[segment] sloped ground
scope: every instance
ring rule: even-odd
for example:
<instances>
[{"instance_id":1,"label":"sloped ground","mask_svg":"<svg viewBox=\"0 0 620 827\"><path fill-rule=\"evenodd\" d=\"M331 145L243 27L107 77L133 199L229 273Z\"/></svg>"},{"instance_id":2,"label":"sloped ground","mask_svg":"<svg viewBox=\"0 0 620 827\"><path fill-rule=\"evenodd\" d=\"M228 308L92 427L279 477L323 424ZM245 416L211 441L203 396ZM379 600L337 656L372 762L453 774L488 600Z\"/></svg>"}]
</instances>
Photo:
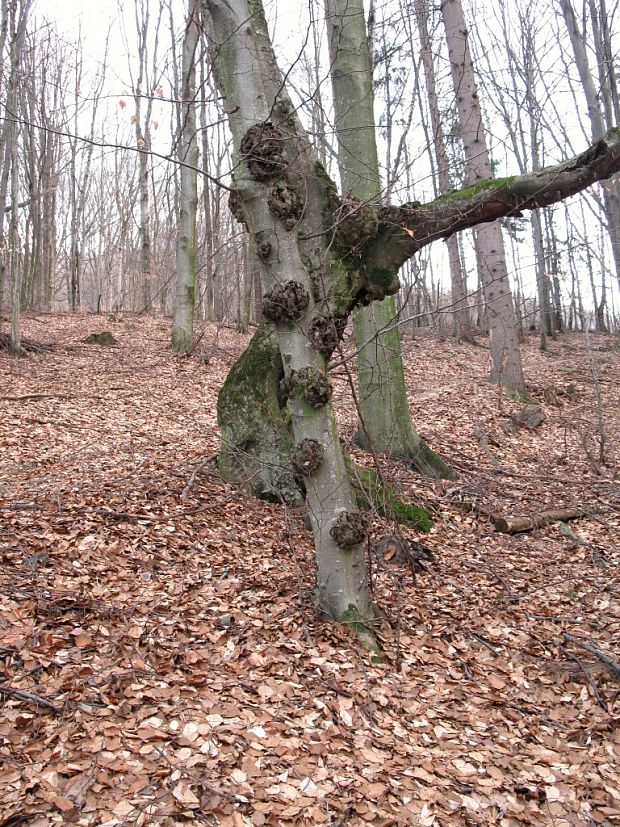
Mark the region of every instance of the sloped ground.
<instances>
[{"instance_id":1,"label":"sloped ground","mask_svg":"<svg viewBox=\"0 0 620 827\"><path fill-rule=\"evenodd\" d=\"M461 473L456 483L431 483L392 463L384 471L409 497L424 501L437 512L434 531L421 539L436 557L418 578L374 552L371 567L377 601L386 616L380 631L385 656L379 664L358 647L352 631L320 621L313 608L313 569L311 541L299 515L248 499L217 477L215 399L222 378L247 338L209 327L202 342L210 361L177 360L168 352L166 320L39 317L24 320L24 335L57 347L19 361L0 354L0 625L0 824L8 825L361 825L609 825L620 821L618 712L620 684L612 666L620 660L619 547L619 486L612 479L620 447L620 355L617 339L592 336L592 362L602 393L607 465L598 468L597 416L591 371L582 335L568 334L542 356L533 341L523 349L532 395L543 404L548 421L536 431L503 432L502 424L522 406L486 384L487 350L423 339L406 346L412 412L420 431ZM485 513L524 514L546 507L576 506L592 509L589 518L512 537L496 533ZM82 343L91 331L112 330L119 347L106 348ZM344 396L338 405L345 439L353 433L354 413ZM391 529L375 521L375 539Z\"/></svg>"}]
</instances>

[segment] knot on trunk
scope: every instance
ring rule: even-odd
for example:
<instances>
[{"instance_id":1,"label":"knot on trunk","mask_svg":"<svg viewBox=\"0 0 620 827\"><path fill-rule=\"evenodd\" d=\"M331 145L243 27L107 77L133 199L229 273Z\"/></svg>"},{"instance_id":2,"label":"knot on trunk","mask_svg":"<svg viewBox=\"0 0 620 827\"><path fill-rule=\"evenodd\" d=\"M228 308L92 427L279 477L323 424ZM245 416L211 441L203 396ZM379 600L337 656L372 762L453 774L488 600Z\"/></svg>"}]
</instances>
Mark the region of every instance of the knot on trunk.
<instances>
[{"instance_id":1,"label":"knot on trunk","mask_svg":"<svg viewBox=\"0 0 620 827\"><path fill-rule=\"evenodd\" d=\"M298 194L295 189L285 182L280 182L275 184L271 189L268 196L268 205L272 214L281 220L288 231L293 230L302 216L304 206L303 201Z\"/></svg>"},{"instance_id":2,"label":"knot on trunk","mask_svg":"<svg viewBox=\"0 0 620 827\"><path fill-rule=\"evenodd\" d=\"M340 253L344 256L352 258L359 258L366 243L377 235L378 223L377 211L373 205L366 204L348 192L338 209L333 212L334 232L334 243Z\"/></svg>"},{"instance_id":3,"label":"knot on trunk","mask_svg":"<svg viewBox=\"0 0 620 827\"><path fill-rule=\"evenodd\" d=\"M262 123L254 124L247 131L240 143L240 155L246 163L251 174L255 180L264 181L278 177L284 172L286 165L283 155L285 138L284 133L270 122L269 121Z\"/></svg>"},{"instance_id":4,"label":"knot on trunk","mask_svg":"<svg viewBox=\"0 0 620 827\"><path fill-rule=\"evenodd\" d=\"M263 313L266 318L273 323L294 321L300 318L306 310L310 301L310 296L304 285L294 280L289 280L281 284L275 285L263 298Z\"/></svg>"},{"instance_id":5,"label":"knot on trunk","mask_svg":"<svg viewBox=\"0 0 620 827\"><path fill-rule=\"evenodd\" d=\"M318 315L310 324L308 328L308 337L314 349L322 353L323 355L330 356L337 346L343 332L346 321L337 321L332 314Z\"/></svg>"},{"instance_id":6,"label":"knot on trunk","mask_svg":"<svg viewBox=\"0 0 620 827\"><path fill-rule=\"evenodd\" d=\"M265 231L257 231L254 237L256 253L261 261L266 262L270 257L273 249L270 241L269 240L269 234Z\"/></svg>"},{"instance_id":7,"label":"knot on trunk","mask_svg":"<svg viewBox=\"0 0 620 827\"><path fill-rule=\"evenodd\" d=\"M342 512L339 516L330 530L330 535L337 545L341 548L351 548L361 543L365 540L368 533L368 522L365 516L359 512Z\"/></svg>"},{"instance_id":8,"label":"knot on trunk","mask_svg":"<svg viewBox=\"0 0 620 827\"><path fill-rule=\"evenodd\" d=\"M303 399L312 406L318 408L328 403L332 394L332 388L328 380L326 375L316 368L312 367L306 367L291 376L292 382L292 389Z\"/></svg>"},{"instance_id":9,"label":"knot on trunk","mask_svg":"<svg viewBox=\"0 0 620 827\"><path fill-rule=\"evenodd\" d=\"M231 189L228 200L229 209L234 218L241 224L247 227L241 198L239 193L236 189Z\"/></svg>"},{"instance_id":10,"label":"knot on trunk","mask_svg":"<svg viewBox=\"0 0 620 827\"><path fill-rule=\"evenodd\" d=\"M291 462L294 468L302 475L308 476L315 472L320 467L324 460L324 451L323 447L317 440L306 438L299 442L295 447L291 456Z\"/></svg>"}]
</instances>

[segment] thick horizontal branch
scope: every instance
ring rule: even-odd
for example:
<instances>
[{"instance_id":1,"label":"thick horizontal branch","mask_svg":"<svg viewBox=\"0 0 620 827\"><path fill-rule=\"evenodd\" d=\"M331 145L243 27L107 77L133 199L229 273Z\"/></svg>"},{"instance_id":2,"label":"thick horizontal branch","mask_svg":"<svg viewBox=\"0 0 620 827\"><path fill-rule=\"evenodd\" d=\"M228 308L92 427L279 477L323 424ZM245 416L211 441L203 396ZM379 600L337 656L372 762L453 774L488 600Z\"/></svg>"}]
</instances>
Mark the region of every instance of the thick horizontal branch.
<instances>
[{"instance_id":1,"label":"thick horizontal branch","mask_svg":"<svg viewBox=\"0 0 620 827\"><path fill-rule=\"evenodd\" d=\"M508 216L520 216L523 210L533 210L561 201L620 171L620 128L616 127L583 153L560 164L525 175L483 180L469 187L444 195L427 204L409 203L399 207L387 207L381 210L379 232L364 251L364 259L369 263L380 260L384 267L397 269L422 248L435 240L447 237L455 232Z\"/></svg>"}]
</instances>

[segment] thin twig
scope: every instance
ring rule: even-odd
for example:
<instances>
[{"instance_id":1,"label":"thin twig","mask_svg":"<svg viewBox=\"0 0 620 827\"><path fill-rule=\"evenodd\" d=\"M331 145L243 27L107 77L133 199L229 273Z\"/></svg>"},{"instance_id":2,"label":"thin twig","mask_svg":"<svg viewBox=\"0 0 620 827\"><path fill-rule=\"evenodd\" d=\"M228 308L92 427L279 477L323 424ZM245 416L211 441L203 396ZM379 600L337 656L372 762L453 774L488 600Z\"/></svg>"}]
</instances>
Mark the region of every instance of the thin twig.
<instances>
[{"instance_id":1,"label":"thin twig","mask_svg":"<svg viewBox=\"0 0 620 827\"><path fill-rule=\"evenodd\" d=\"M588 685L590 686L600 706L607 712L609 711L607 704L600 694L596 686L592 680L588 671L584 665L578 657L561 646L560 649L568 659L575 662L584 676Z\"/></svg>"},{"instance_id":2,"label":"thin twig","mask_svg":"<svg viewBox=\"0 0 620 827\"><path fill-rule=\"evenodd\" d=\"M620 664L615 662L612 658L592 643L590 643L575 636L565 632L564 637L565 641L571 642L575 645L593 655L608 668L615 680L620 681Z\"/></svg>"},{"instance_id":3,"label":"thin twig","mask_svg":"<svg viewBox=\"0 0 620 827\"><path fill-rule=\"evenodd\" d=\"M3 695L7 697L34 703L58 714L62 713L62 709L46 699L33 693L27 692L10 687L0 686L0 695Z\"/></svg>"}]
</instances>

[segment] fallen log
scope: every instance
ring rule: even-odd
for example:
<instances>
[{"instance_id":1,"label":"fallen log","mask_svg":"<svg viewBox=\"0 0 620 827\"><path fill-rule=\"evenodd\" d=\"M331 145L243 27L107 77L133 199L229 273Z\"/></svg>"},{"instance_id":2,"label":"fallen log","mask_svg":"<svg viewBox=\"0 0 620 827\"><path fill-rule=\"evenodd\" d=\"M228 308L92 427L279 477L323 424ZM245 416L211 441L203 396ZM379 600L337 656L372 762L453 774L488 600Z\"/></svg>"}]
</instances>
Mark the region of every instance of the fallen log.
<instances>
[{"instance_id":1,"label":"fallen log","mask_svg":"<svg viewBox=\"0 0 620 827\"><path fill-rule=\"evenodd\" d=\"M526 516L512 517L506 517L494 514L490 515L496 530L502 533L513 534L530 531L544 526L557 521L563 522L587 516L588 512L586 510L578 508L566 508L554 510L546 510Z\"/></svg>"}]
</instances>

